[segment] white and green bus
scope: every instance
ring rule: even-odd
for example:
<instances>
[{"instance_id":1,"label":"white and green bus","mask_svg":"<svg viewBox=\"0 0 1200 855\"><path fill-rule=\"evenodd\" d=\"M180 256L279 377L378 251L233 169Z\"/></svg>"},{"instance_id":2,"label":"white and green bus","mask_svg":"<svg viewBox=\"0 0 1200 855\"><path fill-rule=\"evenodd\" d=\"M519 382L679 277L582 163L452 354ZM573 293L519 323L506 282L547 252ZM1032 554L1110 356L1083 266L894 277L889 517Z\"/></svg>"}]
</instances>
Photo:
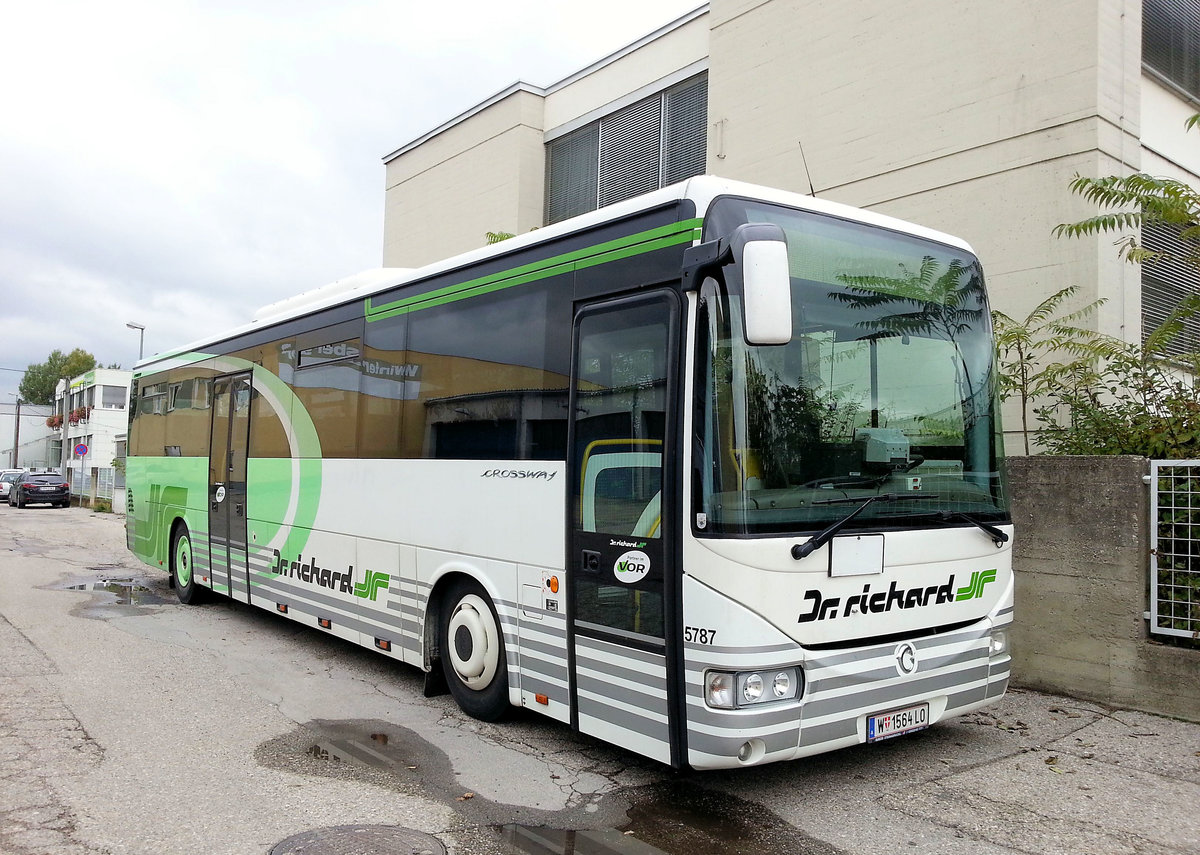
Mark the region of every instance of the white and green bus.
<instances>
[{"instance_id":1,"label":"white and green bus","mask_svg":"<svg viewBox=\"0 0 1200 855\"><path fill-rule=\"evenodd\" d=\"M370 271L265 308L243 328L139 363L133 381L127 476L129 549L167 571L181 601L192 604L214 593L260 607L425 670L428 692L446 685L464 712L487 721L526 706L589 734L678 768L736 767L793 758L903 734L998 701L1011 671L1006 631L1012 619L1011 521L1003 484L989 313L980 265L967 244L942 233L808 197L704 176L427 267Z\"/></svg>"}]
</instances>

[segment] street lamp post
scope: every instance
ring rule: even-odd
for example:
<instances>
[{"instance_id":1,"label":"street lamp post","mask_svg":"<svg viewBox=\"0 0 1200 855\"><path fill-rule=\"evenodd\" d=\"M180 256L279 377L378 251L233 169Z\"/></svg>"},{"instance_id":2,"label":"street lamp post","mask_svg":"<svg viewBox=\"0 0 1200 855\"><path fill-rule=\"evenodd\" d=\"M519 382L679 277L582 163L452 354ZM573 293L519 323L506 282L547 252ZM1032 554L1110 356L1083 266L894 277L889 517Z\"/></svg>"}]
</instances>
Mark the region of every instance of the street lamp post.
<instances>
[{"instance_id":1,"label":"street lamp post","mask_svg":"<svg viewBox=\"0 0 1200 855\"><path fill-rule=\"evenodd\" d=\"M139 331L139 354L138 359L140 362L143 357L143 350L145 326L134 322L127 322L126 324L127 328L133 329Z\"/></svg>"}]
</instances>

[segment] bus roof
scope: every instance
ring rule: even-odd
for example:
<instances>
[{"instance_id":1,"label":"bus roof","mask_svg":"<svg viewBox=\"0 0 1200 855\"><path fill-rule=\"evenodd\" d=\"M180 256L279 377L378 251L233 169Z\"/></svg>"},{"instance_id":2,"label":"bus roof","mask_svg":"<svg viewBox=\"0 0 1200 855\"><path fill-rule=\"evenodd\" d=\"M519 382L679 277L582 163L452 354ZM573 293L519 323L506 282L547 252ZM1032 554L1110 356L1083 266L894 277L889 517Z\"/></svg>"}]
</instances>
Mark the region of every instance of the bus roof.
<instances>
[{"instance_id":1,"label":"bus roof","mask_svg":"<svg viewBox=\"0 0 1200 855\"><path fill-rule=\"evenodd\" d=\"M779 204L901 232L973 252L968 244L959 238L882 214L807 195L707 175L699 176L538 229L494 244L488 245L417 268L377 268L360 272L331 283L261 307L249 323L162 354L155 354L135 364L135 374L145 373L142 369L180 355L204 350L208 346L313 312L365 299L409 283L422 281L433 276L544 243L643 211L686 200L694 204L697 217L702 218L716 198L727 196L740 196Z\"/></svg>"}]
</instances>

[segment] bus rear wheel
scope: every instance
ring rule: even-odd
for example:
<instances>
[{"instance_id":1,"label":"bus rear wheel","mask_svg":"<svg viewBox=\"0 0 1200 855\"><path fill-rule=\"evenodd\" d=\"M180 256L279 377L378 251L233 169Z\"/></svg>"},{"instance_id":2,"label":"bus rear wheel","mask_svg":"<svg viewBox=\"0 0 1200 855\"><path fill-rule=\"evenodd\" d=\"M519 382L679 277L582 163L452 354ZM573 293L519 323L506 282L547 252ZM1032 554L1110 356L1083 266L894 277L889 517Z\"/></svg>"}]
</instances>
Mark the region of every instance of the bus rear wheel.
<instances>
[{"instance_id":1,"label":"bus rear wheel","mask_svg":"<svg viewBox=\"0 0 1200 855\"><path fill-rule=\"evenodd\" d=\"M203 596L206 590L195 578L192 556L192 546L188 527L181 523L175 530L172 539L170 562L173 586L181 603L186 604L197 604L203 601Z\"/></svg>"},{"instance_id":2,"label":"bus rear wheel","mask_svg":"<svg viewBox=\"0 0 1200 855\"><path fill-rule=\"evenodd\" d=\"M506 657L503 634L493 606L483 588L471 579L458 579L447 591L441 616L440 655L444 675L453 696L461 709L474 718L485 721L498 721L509 711Z\"/></svg>"}]
</instances>

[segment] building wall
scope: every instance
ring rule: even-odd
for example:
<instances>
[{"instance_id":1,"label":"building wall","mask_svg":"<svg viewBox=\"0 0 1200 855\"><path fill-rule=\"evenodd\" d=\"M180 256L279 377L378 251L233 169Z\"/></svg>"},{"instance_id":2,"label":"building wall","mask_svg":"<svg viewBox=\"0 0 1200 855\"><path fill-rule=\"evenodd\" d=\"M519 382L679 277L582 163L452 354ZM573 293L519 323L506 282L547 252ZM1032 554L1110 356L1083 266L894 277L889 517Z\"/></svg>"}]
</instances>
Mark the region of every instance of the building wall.
<instances>
[{"instance_id":1,"label":"building wall","mask_svg":"<svg viewBox=\"0 0 1200 855\"><path fill-rule=\"evenodd\" d=\"M383 264L390 267L415 267L485 245L487 232L525 232L542 225L544 183L543 96L527 89L515 89L487 107L423 141L420 145L394 153L386 162L385 218Z\"/></svg>"},{"instance_id":2,"label":"building wall","mask_svg":"<svg viewBox=\"0 0 1200 855\"><path fill-rule=\"evenodd\" d=\"M686 17L678 27L648 36L611 61L601 61L548 88L546 98L545 125L547 136L552 137L591 121L622 106L653 94L702 70L707 64L709 35L707 14Z\"/></svg>"},{"instance_id":3,"label":"building wall","mask_svg":"<svg viewBox=\"0 0 1200 855\"><path fill-rule=\"evenodd\" d=\"M1175 178L1193 183L1200 183L1200 137L1195 130L1189 131L1184 127L1188 118L1200 111L1200 107L1183 99L1173 90L1150 75L1142 78L1140 91L1144 117L1141 132L1142 157L1145 171L1151 174Z\"/></svg>"},{"instance_id":4,"label":"building wall","mask_svg":"<svg viewBox=\"0 0 1200 855\"><path fill-rule=\"evenodd\" d=\"M26 419L22 417L22 427L21 442L17 450L17 462L15 467L10 467L12 454L11 441L8 448L0 452L0 460L5 468L40 469L58 469L59 461L54 458L54 452L58 446L53 443L52 432L44 427L44 417L38 417L30 422L32 438L26 440Z\"/></svg>"},{"instance_id":5,"label":"building wall","mask_svg":"<svg viewBox=\"0 0 1200 855\"><path fill-rule=\"evenodd\" d=\"M977 1L933 3L874 0L851 4L780 0L756 3L716 0L711 4L710 97L710 171L867 207L953 233L971 242L985 264L994 301L1006 311L1023 315L1045 296L1069 284L1080 284L1079 304L1120 291L1120 261L1097 254L1097 240L1066 243L1050 237L1052 226L1089 212L1066 188L1073 173L1090 174L1123 156L1130 168L1137 168L1137 108L1140 80L1138 59L1140 48L1140 4L1123 0L1081 0L1017 6ZM1136 300L1123 299L1106 308L1106 331L1118 332L1141 311Z\"/></svg>"},{"instance_id":6,"label":"building wall","mask_svg":"<svg viewBox=\"0 0 1200 855\"><path fill-rule=\"evenodd\" d=\"M19 431L15 430L16 426L15 407L13 414L3 427L4 433L0 437L0 468L50 468L59 465L54 461L49 461L48 445L55 433L46 425L46 413L50 410L46 406L23 404L20 419ZM13 463L13 444L14 438L18 443L15 467Z\"/></svg>"}]
</instances>

